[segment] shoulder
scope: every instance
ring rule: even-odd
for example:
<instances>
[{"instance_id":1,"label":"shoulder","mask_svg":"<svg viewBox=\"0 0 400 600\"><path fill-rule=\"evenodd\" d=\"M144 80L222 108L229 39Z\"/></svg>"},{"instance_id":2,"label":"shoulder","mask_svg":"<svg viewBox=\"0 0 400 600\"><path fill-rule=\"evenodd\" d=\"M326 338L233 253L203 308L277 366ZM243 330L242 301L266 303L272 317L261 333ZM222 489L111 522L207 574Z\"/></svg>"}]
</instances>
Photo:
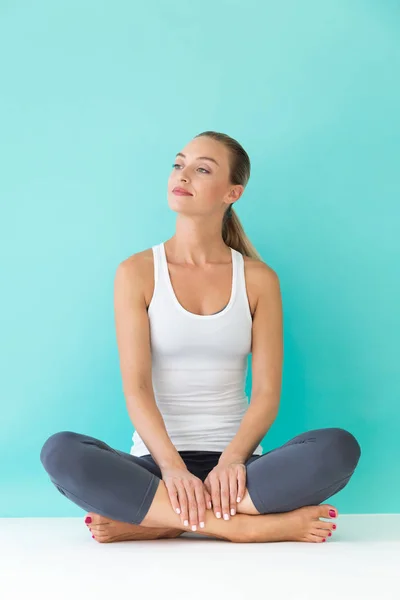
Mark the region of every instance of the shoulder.
<instances>
[{"instance_id":1,"label":"shoulder","mask_svg":"<svg viewBox=\"0 0 400 600\"><path fill-rule=\"evenodd\" d=\"M247 256L243 256L245 266L246 280L256 296L256 310L260 299L265 299L276 293L280 288L280 284L278 274L268 264L261 260L251 258Z\"/></svg>"},{"instance_id":2,"label":"shoulder","mask_svg":"<svg viewBox=\"0 0 400 600\"><path fill-rule=\"evenodd\" d=\"M147 265L150 259L151 261L153 254L152 252L152 248L149 248L142 251L133 254L129 256L121 262L117 267L126 270L136 270L141 269Z\"/></svg>"},{"instance_id":3,"label":"shoulder","mask_svg":"<svg viewBox=\"0 0 400 600\"><path fill-rule=\"evenodd\" d=\"M255 285L259 288L264 288L265 286L274 285L279 282L278 274L267 264L261 260L256 259L247 256L243 256L245 267L246 273Z\"/></svg>"},{"instance_id":4,"label":"shoulder","mask_svg":"<svg viewBox=\"0 0 400 600\"><path fill-rule=\"evenodd\" d=\"M116 279L124 279L127 281L136 282L145 282L149 267L149 263L152 259L152 249L150 248L130 255L119 263L116 270Z\"/></svg>"}]
</instances>

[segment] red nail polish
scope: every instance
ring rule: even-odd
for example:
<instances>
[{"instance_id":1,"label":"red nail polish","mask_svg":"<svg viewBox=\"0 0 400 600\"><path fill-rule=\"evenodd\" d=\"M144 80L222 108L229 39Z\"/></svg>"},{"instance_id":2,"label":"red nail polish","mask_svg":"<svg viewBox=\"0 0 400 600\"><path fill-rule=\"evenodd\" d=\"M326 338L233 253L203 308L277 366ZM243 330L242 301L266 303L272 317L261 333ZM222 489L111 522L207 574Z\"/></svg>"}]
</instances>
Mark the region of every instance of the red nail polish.
<instances>
[{"instance_id":1,"label":"red nail polish","mask_svg":"<svg viewBox=\"0 0 400 600\"><path fill-rule=\"evenodd\" d=\"M88 515L85 519L85 523L91 523L92 521L91 517L89 516Z\"/></svg>"},{"instance_id":2,"label":"red nail polish","mask_svg":"<svg viewBox=\"0 0 400 600\"><path fill-rule=\"evenodd\" d=\"M336 525L334 523L332 526L333 529L336 529Z\"/></svg>"},{"instance_id":3,"label":"red nail polish","mask_svg":"<svg viewBox=\"0 0 400 600\"><path fill-rule=\"evenodd\" d=\"M333 534L330 532L329 531L328 536L331 536Z\"/></svg>"},{"instance_id":4,"label":"red nail polish","mask_svg":"<svg viewBox=\"0 0 400 600\"><path fill-rule=\"evenodd\" d=\"M327 540L325 539L321 540L324 542Z\"/></svg>"},{"instance_id":5,"label":"red nail polish","mask_svg":"<svg viewBox=\"0 0 400 600\"><path fill-rule=\"evenodd\" d=\"M93 538L96 536L92 535L92 539Z\"/></svg>"}]
</instances>

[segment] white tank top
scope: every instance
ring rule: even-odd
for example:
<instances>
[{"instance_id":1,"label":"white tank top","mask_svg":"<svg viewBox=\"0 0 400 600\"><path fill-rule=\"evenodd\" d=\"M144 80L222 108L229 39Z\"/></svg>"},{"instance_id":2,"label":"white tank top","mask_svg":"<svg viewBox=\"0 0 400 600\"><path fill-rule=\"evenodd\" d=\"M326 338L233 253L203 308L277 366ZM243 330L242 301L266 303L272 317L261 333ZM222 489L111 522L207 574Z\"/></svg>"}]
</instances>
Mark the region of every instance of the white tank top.
<instances>
[{"instance_id":1,"label":"white tank top","mask_svg":"<svg viewBox=\"0 0 400 600\"><path fill-rule=\"evenodd\" d=\"M245 393L248 356L251 350L252 319L246 291L243 255L231 247L233 271L230 300L224 309L212 315L200 315L187 311L178 301L170 279L164 244L164 243L152 247L154 259L154 292L148 310L152 359L152 381L155 399L164 421L168 435L177 451L196 450L223 452L237 432L248 406L248 398ZM132 438L133 444L129 454L140 456L151 453L136 430ZM262 454L263 448L259 444L252 454Z\"/></svg>"}]
</instances>

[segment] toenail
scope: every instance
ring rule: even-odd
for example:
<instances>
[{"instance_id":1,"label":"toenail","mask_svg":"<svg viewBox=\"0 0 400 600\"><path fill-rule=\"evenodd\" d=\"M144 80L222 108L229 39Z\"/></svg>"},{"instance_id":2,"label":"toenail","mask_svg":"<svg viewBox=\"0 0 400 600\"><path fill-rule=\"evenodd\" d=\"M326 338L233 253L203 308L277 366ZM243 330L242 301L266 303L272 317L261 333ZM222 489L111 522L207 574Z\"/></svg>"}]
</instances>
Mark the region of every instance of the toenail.
<instances>
[{"instance_id":1,"label":"toenail","mask_svg":"<svg viewBox=\"0 0 400 600\"><path fill-rule=\"evenodd\" d=\"M335 517L336 515L336 514L334 510L329 510L329 514L331 517Z\"/></svg>"},{"instance_id":2,"label":"toenail","mask_svg":"<svg viewBox=\"0 0 400 600\"><path fill-rule=\"evenodd\" d=\"M324 542L327 540L325 539L321 540Z\"/></svg>"},{"instance_id":3,"label":"toenail","mask_svg":"<svg viewBox=\"0 0 400 600\"><path fill-rule=\"evenodd\" d=\"M329 531L328 536L331 536L333 534L330 532Z\"/></svg>"},{"instance_id":4,"label":"toenail","mask_svg":"<svg viewBox=\"0 0 400 600\"><path fill-rule=\"evenodd\" d=\"M88 515L85 519L85 523L91 523L92 521L91 517L89 516Z\"/></svg>"},{"instance_id":5,"label":"toenail","mask_svg":"<svg viewBox=\"0 0 400 600\"><path fill-rule=\"evenodd\" d=\"M332 526L333 529L336 529L336 525L334 523Z\"/></svg>"},{"instance_id":6,"label":"toenail","mask_svg":"<svg viewBox=\"0 0 400 600\"><path fill-rule=\"evenodd\" d=\"M93 538L96 536L92 535L92 539Z\"/></svg>"}]
</instances>

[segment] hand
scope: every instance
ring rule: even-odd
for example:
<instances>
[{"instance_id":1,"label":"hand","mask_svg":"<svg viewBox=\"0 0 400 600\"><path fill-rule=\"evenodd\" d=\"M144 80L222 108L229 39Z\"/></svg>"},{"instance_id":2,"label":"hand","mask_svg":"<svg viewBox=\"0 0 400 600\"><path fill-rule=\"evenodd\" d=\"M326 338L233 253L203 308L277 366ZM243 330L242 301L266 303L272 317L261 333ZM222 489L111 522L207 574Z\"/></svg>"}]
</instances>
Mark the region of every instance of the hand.
<instances>
[{"instance_id":1,"label":"hand","mask_svg":"<svg viewBox=\"0 0 400 600\"><path fill-rule=\"evenodd\" d=\"M230 463L219 463L208 475L204 482L205 487L211 496L215 514L219 519L222 513L225 519L229 519L229 515L236 515L237 504L244 496L246 488L246 467L244 463L240 462L232 462Z\"/></svg>"},{"instance_id":2,"label":"hand","mask_svg":"<svg viewBox=\"0 0 400 600\"><path fill-rule=\"evenodd\" d=\"M175 512L180 513L183 526L192 528L194 526L198 527L201 522L204 526L206 510L206 506L211 509L211 497L200 478L199 478L183 467L161 469L162 478L166 486L172 506Z\"/></svg>"}]
</instances>

